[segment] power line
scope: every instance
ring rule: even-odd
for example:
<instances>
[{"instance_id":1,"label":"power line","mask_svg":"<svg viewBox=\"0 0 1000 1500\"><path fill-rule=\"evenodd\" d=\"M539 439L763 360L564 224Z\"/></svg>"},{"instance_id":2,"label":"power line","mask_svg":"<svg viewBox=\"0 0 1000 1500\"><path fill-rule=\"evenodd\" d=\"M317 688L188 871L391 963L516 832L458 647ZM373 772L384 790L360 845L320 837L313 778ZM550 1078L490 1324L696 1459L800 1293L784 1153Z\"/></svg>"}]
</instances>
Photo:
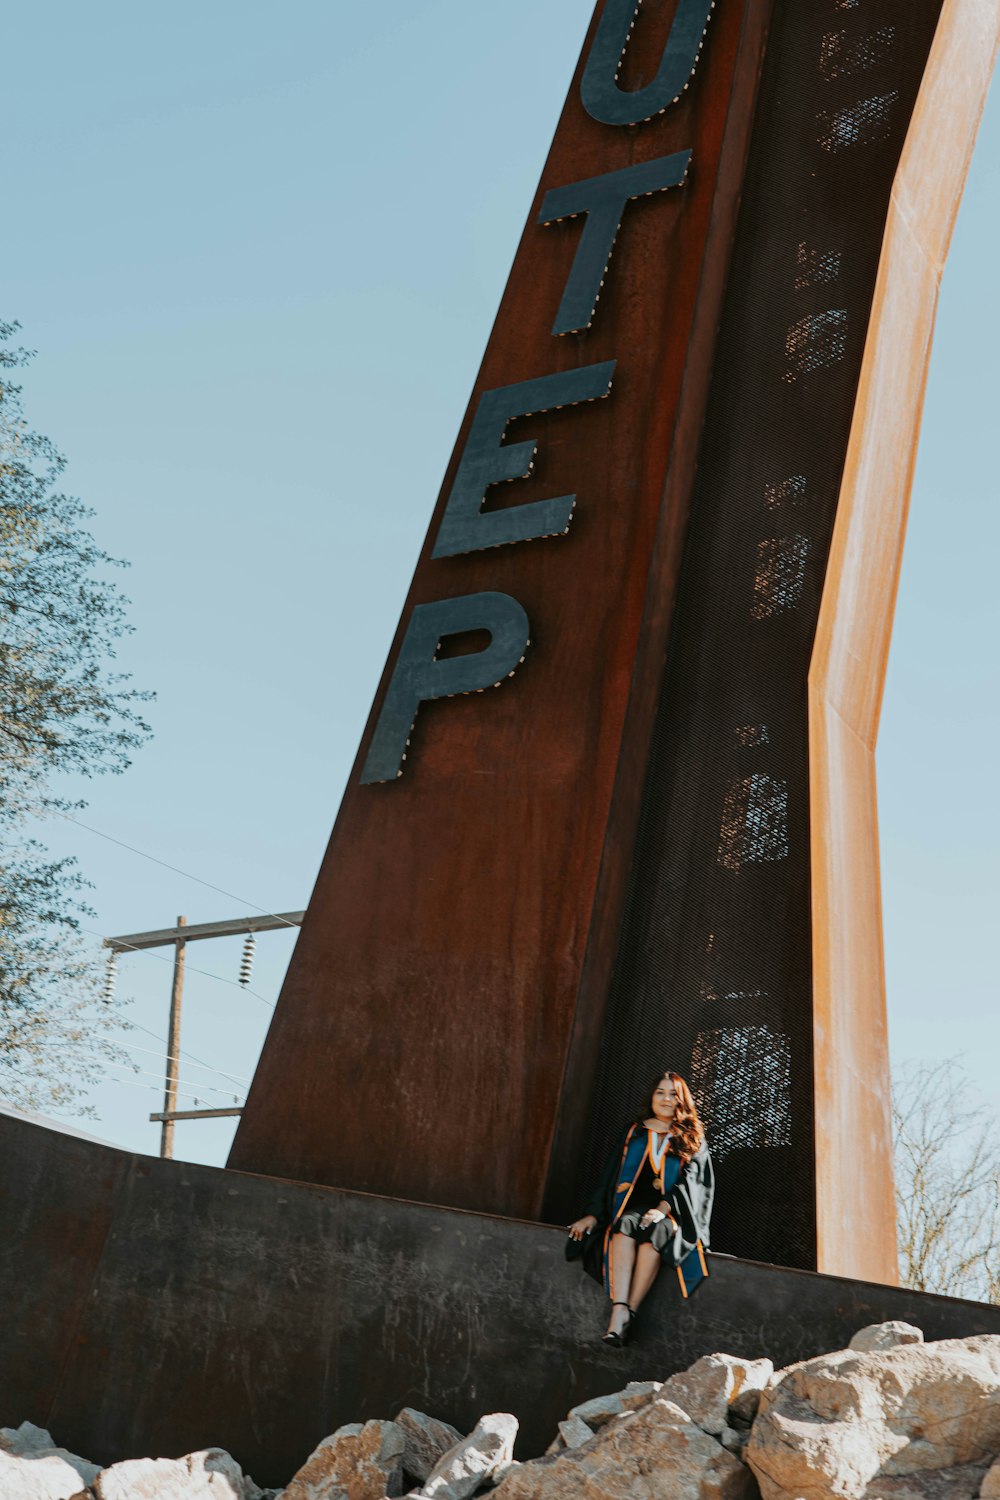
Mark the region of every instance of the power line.
<instances>
[{"instance_id":1,"label":"power line","mask_svg":"<svg viewBox=\"0 0 1000 1500\"><path fill-rule=\"evenodd\" d=\"M103 1067L119 1068L129 1070L134 1074L159 1080L159 1085L147 1085L159 1091L163 1084L159 1074L151 1070L139 1067L127 1062L119 1062L112 1059L104 1059ZM199 1084L195 1080L191 1087L199 1089L201 1093L208 1092L215 1092L227 1098L235 1097L235 1093L242 1092L233 1088L223 1089L216 1085ZM30 1044L32 1049L42 1048L67 1052L72 1056L64 1043L54 1042L35 1042ZM192 1098L197 1102L199 1096L182 1089L186 1096ZM127 1082L112 1078L95 1080L99 1082Z\"/></svg>"},{"instance_id":2,"label":"power line","mask_svg":"<svg viewBox=\"0 0 1000 1500\"><path fill-rule=\"evenodd\" d=\"M178 867L174 866L90 825L85 824L78 819L57 809L50 809L58 816L110 842L217 893L239 902L266 916L272 917L287 926L295 928L297 924L289 922L278 914L201 879Z\"/></svg>"},{"instance_id":3,"label":"power line","mask_svg":"<svg viewBox=\"0 0 1000 1500\"><path fill-rule=\"evenodd\" d=\"M180 1056L167 1054L142 1047L130 1042L117 1040L109 1044L113 1046L122 1046L130 1050L137 1051L147 1056L158 1058L163 1057L165 1061L182 1061L227 1079L236 1084L248 1084L253 1080L237 1075L232 1075L215 1066L202 1063L182 1051ZM32 1040L23 1044L27 1050L40 1047L69 1049L64 1041L38 1041ZM128 1065L109 1058L107 1064L117 1066ZM219 1092L231 1093L233 1089L226 1089ZM160 1077L159 1073L150 1076ZM129 1025L137 1025L131 1021Z\"/></svg>"},{"instance_id":4,"label":"power line","mask_svg":"<svg viewBox=\"0 0 1000 1500\"><path fill-rule=\"evenodd\" d=\"M163 1057L167 1061L179 1061L183 1058L188 1058L181 1048L181 1054L170 1055L144 1048L132 1043L119 1041L114 1044L155 1057ZM189 1059L194 1065L239 1083L248 1084L253 1080L229 1074L213 1065L208 1065Z\"/></svg>"},{"instance_id":5,"label":"power line","mask_svg":"<svg viewBox=\"0 0 1000 1500\"><path fill-rule=\"evenodd\" d=\"M183 1048L178 1048L179 1055L188 1059L207 1069L212 1070L234 1082L248 1082L244 1079L238 1079L224 1070L217 1068L211 1069L211 1065L207 1065ZM169 1046L166 1040L131 1018L126 1024L133 1029L138 1029L159 1042L169 1050Z\"/></svg>"},{"instance_id":6,"label":"power line","mask_svg":"<svg viewBox=\"0 0 1000 1500\"><path fill-rule=\"evenodd\" d=\"M148 1069L136 1067L128 1063L120 1063L108 1060L104 1066L128 1069L135 1074L160 1080L160 1086L162 1086L162 1080L159 1074ZM196 1080L191 1087L199 1089L203 1092L215 1092L227 1098L236 1098L234 1089L223 1089L217 1086L202 1084L198 1084Z\"/></svg>"},{"instance_id":7,"label":"power line","mask_svg":"<svg viewBox=\"0 0 1000 1500\"><path fill-rule=\"evenodd\" d=\"M115 1078L111 1076L107 1076L95 1082L103 1084L109 1084L147 1089L156 1093L162 1097L162 1086L135 1082L128 1080ZM201 1096L185 1091L179 1091L184 1096L197 1102Z\"/></svg>"},{"instance_id":8,"label":"power line","mask_svg":"<svg viewBox=\"0 0 1000 1500\"><path fill-rule=\"evenodd\" d=\"M227 1071L212 1065L208 1065L183 1048L179 1048L179 1055L189 1062L206 1070L211 1071L237 1085L246 1085L253 1081L237 1075L231 1075ZM167 1041L160 1036L133 1019L129 1019L127 1024L130 1029L138 1029L167 1048ZM33 1047L51 1045L48 1043L33 1042L25 1044ZM111 1045L121 1045L134 1047L136 1045L118 1040ZM137 1048L136 1050L149 1051L149 1055L160 1056L160 1052L154 1053L146 1049Z\"/></svg>"}]
</instances>

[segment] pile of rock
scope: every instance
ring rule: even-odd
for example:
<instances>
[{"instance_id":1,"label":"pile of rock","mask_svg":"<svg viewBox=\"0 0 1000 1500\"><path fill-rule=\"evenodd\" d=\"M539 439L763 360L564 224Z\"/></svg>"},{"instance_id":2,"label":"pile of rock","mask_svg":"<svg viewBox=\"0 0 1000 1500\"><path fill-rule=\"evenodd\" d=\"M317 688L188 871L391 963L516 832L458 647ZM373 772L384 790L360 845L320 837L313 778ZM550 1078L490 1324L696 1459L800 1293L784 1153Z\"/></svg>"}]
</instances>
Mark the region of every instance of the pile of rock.
<instances>
[{"instance_id":1,"label":"pile of rock","mask_svg":"<svg viewBox=\"0 0 1000 1500\"><path fill-rule=\"evenodd\" d=\"M491 1500L855 1500L1000 1500L1000 1335L924 1344L919 1329L889 1322L861 1330L846 1349L775 1371L770 1361L713 1354L666 1380L628 1384L622 1391L583 1402L568 1413L545 1456L518 1464L513 1457L517 1418L507 1414L486 1415L469 1435L417 1411L404 1408L394 1420L345 1425L321 1443L283 1491L261 1491L224 1450L211 1449L176 1460L132 1460L101 1469L55 1446L48 1434L30 1425L0 1431L0 1500L278 1500L377 1500L409 1494L411 1500L467 1500L491 1490Z\"/></svg>"}]
</instances>

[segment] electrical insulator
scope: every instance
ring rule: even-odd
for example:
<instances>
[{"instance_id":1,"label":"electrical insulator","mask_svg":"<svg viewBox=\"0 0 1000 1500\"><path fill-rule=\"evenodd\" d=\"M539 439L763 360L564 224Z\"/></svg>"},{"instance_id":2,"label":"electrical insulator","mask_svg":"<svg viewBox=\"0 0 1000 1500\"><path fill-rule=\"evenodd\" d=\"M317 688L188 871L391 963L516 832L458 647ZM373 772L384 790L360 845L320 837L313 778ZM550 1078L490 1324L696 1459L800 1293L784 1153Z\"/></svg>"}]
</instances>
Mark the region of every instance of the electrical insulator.
<instances>
[{"instance_id":1,"label":"electrical insulator","mask_svg":"<svg viewBox=\"0 0 1000 1500\"><path fill-rule=\"evenodd\" d=\"M117 953L112 948L107 955L102 994L102 998L105 1003L110 1003L114 997L116 981L116 967Z\"/></svg>"},{"instance_id":2,"label":"electrical insulator","mask_svg":"<svg viewBox=\"0 0 1000 1500\"><path fill-rule=\"evenodd\" d=\"M239 971L239 984L244 988L249 985L252 973L255 948L255 941L253 933L248 933L244 942Z\"/></svg>"}]
</instances>

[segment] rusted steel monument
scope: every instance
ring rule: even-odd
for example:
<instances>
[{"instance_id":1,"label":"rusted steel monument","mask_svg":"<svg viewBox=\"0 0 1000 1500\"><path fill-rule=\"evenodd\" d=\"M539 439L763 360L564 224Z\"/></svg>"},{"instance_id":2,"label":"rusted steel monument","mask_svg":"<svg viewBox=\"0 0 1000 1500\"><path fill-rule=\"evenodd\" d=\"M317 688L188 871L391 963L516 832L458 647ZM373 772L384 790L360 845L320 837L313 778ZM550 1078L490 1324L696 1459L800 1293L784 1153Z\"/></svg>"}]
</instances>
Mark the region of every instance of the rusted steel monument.
<instances>
[{"instance_id":1,"label":"rusted steel monument","mask_svg":"<svg viewBox=\"0 0 1000 1500\"><path fill-rule=\"evenodd\" d=\"M720 1177L714 1248L773 1263L892 1282L896 1264L872 755L937 286L996 44L997 4L981 0L603 0L597 4L229 1161L240 1169L516 1217L564 1221L578 1211L589 1176L655 1070L669 1064L691 1078L706 1116ZM386 1098L406 1129L377 1126Z\"/></svg>"},{"instance_id":2,"label":"rusted steel monument","mask_svg":"<svg viewBox=\"0 0 1000 1500\"><path fill-rule=\"evenodd\" d=\"M938 1338L998 1330L1000 1308L894 1289L895 1269L873 750L937 287L1000 30L999 0L716 0L599 0L231 1155L231 1171L138 1157L0 1109L0 1285L12 1290L0 1324L0 1411L101 1462L223 1443L266 1484L283 1484L311 1447L340 1424L417 1406L468 1428L483 1409L519 1412L524 1457L539 1452L569 1405L720 1348L785 1363L843 1345L861 1324L901 1316ZM595 1288L564 1265L559 1224L577 1212L593 1166L654 1072L669 1063L696 1086L719 1169L712 1286L690 1302L652 1297L637 1349L610 1351L595 1339Z\"/></svg>"}]
</instances>

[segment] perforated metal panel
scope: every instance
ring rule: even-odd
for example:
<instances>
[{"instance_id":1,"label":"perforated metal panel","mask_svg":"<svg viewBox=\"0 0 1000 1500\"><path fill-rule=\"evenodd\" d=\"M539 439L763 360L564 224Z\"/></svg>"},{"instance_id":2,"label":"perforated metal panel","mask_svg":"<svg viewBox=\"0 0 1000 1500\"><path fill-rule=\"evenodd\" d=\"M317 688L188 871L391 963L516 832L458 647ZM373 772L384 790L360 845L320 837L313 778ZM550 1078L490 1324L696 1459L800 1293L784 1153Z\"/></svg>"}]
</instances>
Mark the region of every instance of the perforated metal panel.
<instances>
[{"instance_id":1,"label":"perforated metal panel","mask_svg":"<svg viewBox=\"0 0 1000 1500\"><path fill-rule=\"evenodd\" d=\"M670 655L657 719L623 929L609 1001L587 1168L591 1178L624 1121L634 1116L651 1069L671 1066L690 1078L706 1121L719 1173L713 1247L788 1266L814 1266L811 943L808 796L807 675L890 191L940 7L936 0L776 0L714 374Z\"/></svg>"}]
</instances>

